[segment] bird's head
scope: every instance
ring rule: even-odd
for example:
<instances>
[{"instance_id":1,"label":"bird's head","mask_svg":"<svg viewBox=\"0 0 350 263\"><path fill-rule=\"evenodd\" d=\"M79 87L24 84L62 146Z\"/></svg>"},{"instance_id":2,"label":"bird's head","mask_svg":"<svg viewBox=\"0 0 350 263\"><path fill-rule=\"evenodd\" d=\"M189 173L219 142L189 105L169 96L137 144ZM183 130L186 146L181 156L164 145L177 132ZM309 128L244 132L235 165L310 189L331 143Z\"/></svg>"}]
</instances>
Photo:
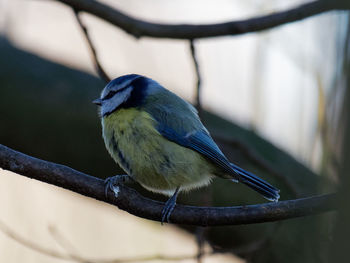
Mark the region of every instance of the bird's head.
<instances>
[{"instance_id":1,"label":"bird's head","mask_svg":"<svg viewBox=\"0 0 350 263\"><path fill-rule=\"evenodd\" d=\"M117 78L109 82L105 87L101 93L100 98L94 100L93 103L101 107L101 117L107 116L112 113L124 104L131 101L136 94L139 98L141 93L144 93L143 90L146 90L148 86L148 82L152 80L137 74L129 74ZM137 89L137 94L133 92ZM134 81L139 80L137 83Z\"/></svg>"}]
</instances>

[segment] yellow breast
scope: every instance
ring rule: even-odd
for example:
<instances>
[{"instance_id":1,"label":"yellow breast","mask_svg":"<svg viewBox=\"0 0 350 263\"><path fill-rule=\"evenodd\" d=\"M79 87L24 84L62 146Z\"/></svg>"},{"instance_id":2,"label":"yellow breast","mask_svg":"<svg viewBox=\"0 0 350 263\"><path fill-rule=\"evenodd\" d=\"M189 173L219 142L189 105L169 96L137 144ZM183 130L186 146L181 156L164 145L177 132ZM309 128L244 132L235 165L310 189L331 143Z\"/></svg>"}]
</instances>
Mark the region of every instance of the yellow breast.
<instances>
[{"instance_id":1,"label":"yellow breast","mask_svg":"<svg viewBox=\"0 0 350 263\"><path fill-rule=\"evenodd\" d=\"M106 146L110 154L115 160L126 172L147 189L165 194L171 194L173 190L180 186L184 189L189 189L210 183L212 166L198 153L190 149L181 146L164 138L156 129L156 121L146 112L138 110L134 108L128 109L121 109L107 116L102 119L103 135Z\"/></svg>"}]
</instances>

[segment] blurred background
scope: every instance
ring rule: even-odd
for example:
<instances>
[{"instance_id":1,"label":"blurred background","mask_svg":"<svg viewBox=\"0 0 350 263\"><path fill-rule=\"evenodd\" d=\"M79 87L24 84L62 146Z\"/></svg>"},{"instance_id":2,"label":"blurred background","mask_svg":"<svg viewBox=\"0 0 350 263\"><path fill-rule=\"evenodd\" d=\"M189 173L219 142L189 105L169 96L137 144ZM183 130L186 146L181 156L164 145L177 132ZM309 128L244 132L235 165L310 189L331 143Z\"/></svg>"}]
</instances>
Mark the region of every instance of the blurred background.
<instances>
[{"instance_id":1,"label":"blurred background","mask_svg":"<svg viewBox=\"0 0 350 263\"><path fill-rule=\"evenodd\" d=\"M268 180L280 188L282 200L335 191L341 179L344 143L347 139L347 127L342 120L346 118L349 81L349 13L340 11L326 13L266 31L231 37L219 37L194 41L202 80L201 95L203 121L230 160ZM336 217L332 214L255 225L208 228L204 229L160 224L135 217L113 207L0 169L0 262L158 262L326 262L330 258ZM67 165L83 172L102 178L122 173L105 150L101 136L101 129L96 107L90 102L98 96L105 84L96 74L87 44L74 16L72 9L55 1L0 0L0 143L35 157ZM88 14L82 14L82 20L88 29L102 65L111 78L130 73L142 74L152 78L190 102L195 103L196 76L188 41L150 38L136 39L118 28ZM238 20L286 9L306 2L302 1L251 0L247 1L172 0L105 0L104 2L132 16L154 22L202 24ZM217 179L211 186L180 197L180 203L196 205L231 206L266 202L259 195L248 189ZM166 199L135 186L143 195L160 200ZM197 260L198 250L204 255Z\"/></svg>"}]
</instances>

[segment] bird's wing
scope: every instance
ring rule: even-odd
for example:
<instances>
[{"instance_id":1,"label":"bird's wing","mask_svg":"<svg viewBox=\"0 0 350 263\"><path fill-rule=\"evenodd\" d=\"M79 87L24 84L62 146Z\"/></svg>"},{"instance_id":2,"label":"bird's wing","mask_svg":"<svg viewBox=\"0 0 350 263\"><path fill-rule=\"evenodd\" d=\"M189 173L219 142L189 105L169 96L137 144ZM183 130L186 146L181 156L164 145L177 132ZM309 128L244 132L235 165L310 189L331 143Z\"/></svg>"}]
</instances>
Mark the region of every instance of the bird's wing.
<instances>
[{"instance_id":1,"label":"bird's wing","mask_svg":"<svg viewBox=\"0 0 350 263\"><path fill-rule=\"evenodd\" d=\"M211 137L209 133L203 125L200 120L195 109L189 104L182 100L179 101L177 97L173 96L171 100L167 101L168 97L164 98L159 101L156 100L148 106L147 110L157 122L157 129L159 133L167 139L180 145L191 149L201 154L210 160L219 167L227 174L224 175L228 176L237 181L242 182L261 194L270 201L277 201L279 198L279 190L260 178L229 162Z\"/></svg>"},{"instance_id":2,"label":"bird's wing","mask_svg":"<svg viewBox=\"0 0 350 263\"><path fill-rule=\"evenodd\" d=\"M203 130L195 131L190 132L186 134L180 134L170 127L169 126L159 125L158 130L165 138L178 144L196 151L200 153L223 169L225 171L233 177L236 173L232 168L229 161L227 159L207 132Z\"/></svg>"},{"instance_id":3,"label":"bird's wing","mask_svg":"<svg viewBox=\"0 0 350 263\"><path fill-rule=\"evenodd\" d=\"M188 148L197 151L216 164L233 177L237 174L230 164L230 163L213 140L207 130L201 122L196 111L193 106L173 94L165 94L163 97L158 94L157 98L149 104L147 110L157 122L157 129L160 133L163 136L169 140Z\"/></svg>"},{"instance_id":4,"label":"bird's wing","mask_svg":"<svg viewBox=\"0 0 350 263\"><path fill-rule=\"evenodd\" d=\"M180 134L176 131L170 127L160 124L158 127L158 131L167 139L185 147L192 149L200 153L216 164L232 178L233 180L241 182L247 185L264 196L267 199L271 201L278 201L279 197L279 190L273 186L262 179L232 163L230 163L224 155L210 136L208 132L205 130L194 131L186 134Z\"/></svg>"}]
</instances>

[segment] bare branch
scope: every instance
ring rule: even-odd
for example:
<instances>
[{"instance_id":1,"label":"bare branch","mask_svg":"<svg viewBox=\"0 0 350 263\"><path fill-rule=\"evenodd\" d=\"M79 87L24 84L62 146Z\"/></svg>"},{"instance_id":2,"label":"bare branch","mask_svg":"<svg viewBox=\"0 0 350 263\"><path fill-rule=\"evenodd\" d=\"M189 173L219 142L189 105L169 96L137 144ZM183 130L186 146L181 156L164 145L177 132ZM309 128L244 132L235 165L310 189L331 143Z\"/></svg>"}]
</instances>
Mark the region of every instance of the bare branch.
<instances>
[{"instance_id":1,"label":"bare branch","mask_svg":"<svg viewBox=\"0 0 350 263\"><path fill-rule=\"evenodd\" d=\"M0 231L1 231L10 238L28 248L38 252L55 258L67 260L71 259L71 257L67 255L62 254L58 252L44 247L40 245L36 244L29 240L21 236L13 230L8 227L4 222L0 221ZM80 261L83 262L85 261Z\"/></svg>"},{"instance_id":2,"label":"bare branch","mask_svg":"<svg viewBox=\"0 0 350 263\"><path fill-rule=\"evenodd\" d=\"M82 22L79 16L79 12L78 10L73 8L74 13L78 23L84 34L86 40L89 46L91 54L92 57L94 62L95 68L100 78L106 82L107 83L111 81L110 77L107 74L104 70L99 61L97 55L96 49L95 49L90 37L88 33L88 31L84 24Z\"/></svg>"},{"instance_id":3,"label":"bare branch","mask_svg":"<svg viewBox=\"0 0 350 263\"><path fill-rule=\"evenodd\" d=\"M66 166L49 162L32 157L16 151L0 144L0 167L27 177L49 183L113 205L134 215L144 218L157 221L161 221L161 213L164 203L148 199L142 196L134 190L122 185L120 185L114 195L110 190L106 198L104 181L75 170ZM267 222L318 214L336 209L336 194L327 194L313 197L254 205L230 207L198 207L178 205L175 208L171 216L172 223L205 226L233 225L258 223Z\"/></svg>"},{"instance_id":4,"label":"bare branch","mask_svg":"<svg viewBox=\"0 0 350 263\"><path fill-rule=\"evenodd\" d=\"M80 258L76 255L78 255L77 251L71 243L61 234L55 226L51 225L48 228L49 231L51 235L58 245L66 251L67 257L68 255L71 259L75 259ZM87 263L87 260L80 257L82 261Z\"/></svg>"},{"instance_id":5,"label":"bare branch","mask_svg":"<svg viewBox=\"0 0 350 263\"><path fill-rule=\"evenodd\" d=\"M197 227L196 228L195 233L197 248L197 253L196 260L197 258L197 263L202 263L203 256L205 255L204 246L205 239L204 237L205 231L209 228Z\"/></svg>"},{"instance_id":6,"label":"bare branch","mask_svg":"<svg viewBox=\"0 0 350 263\"><path fill-rule=\"evenodd\" d=\"M197 81L196 84L196 96L195 105L199 113L201 113L202 108L201 101L201 77L199 69L199 64L197 59L195 47L194 42L194 40L190 40L190 46L191 54L195 69Z\"/></svg>"},{"instance_id":7,"label":"bare branch","mask_svg":"<svg viewBox=\"0 0 350 263\"><path fill-rule=\"evenodd\" d=\"M67 255L57 251L50 249L44 247L40 245L35 243L31 240L25 238L1 221L0 222L0 230L7 236L25 247L44 255L46 255L54 258L82 263L123 263L144 262L157 260L168 261L177 261L189 259L196 259L196 255L183 255L171 256L161 255L157 254L148 256L142 256L126 258L116 259L101 259L97 258L91 259L79 256L72 253L71 252ZM204 255L209 255L214 254L214 251L210 251ZM216 253L220 252L215 252Z\"/></svg>"},{"instance_id":8,"label":"bare branch","mask_svg":"<svg viewBox=\"0 0 350 263\"><path fill-rule=\"evenodd\" d=\"M193 39L223 36L236 35L260 31L276 27L277 26L296 21L325 12L333 10L350 10L350 1L336 0L320 0L304 4L286 11L282 11L267 15L244 20L226 22L224 23L195 25L191 24L161 24L144 21L125 14L115 8L94 0L55 0L65 4L77 10L87 12L100 18L120 28L126 32L136 37L141 37L146 36L160 38L187 39Z\"/></svg>"}]
</instances>

